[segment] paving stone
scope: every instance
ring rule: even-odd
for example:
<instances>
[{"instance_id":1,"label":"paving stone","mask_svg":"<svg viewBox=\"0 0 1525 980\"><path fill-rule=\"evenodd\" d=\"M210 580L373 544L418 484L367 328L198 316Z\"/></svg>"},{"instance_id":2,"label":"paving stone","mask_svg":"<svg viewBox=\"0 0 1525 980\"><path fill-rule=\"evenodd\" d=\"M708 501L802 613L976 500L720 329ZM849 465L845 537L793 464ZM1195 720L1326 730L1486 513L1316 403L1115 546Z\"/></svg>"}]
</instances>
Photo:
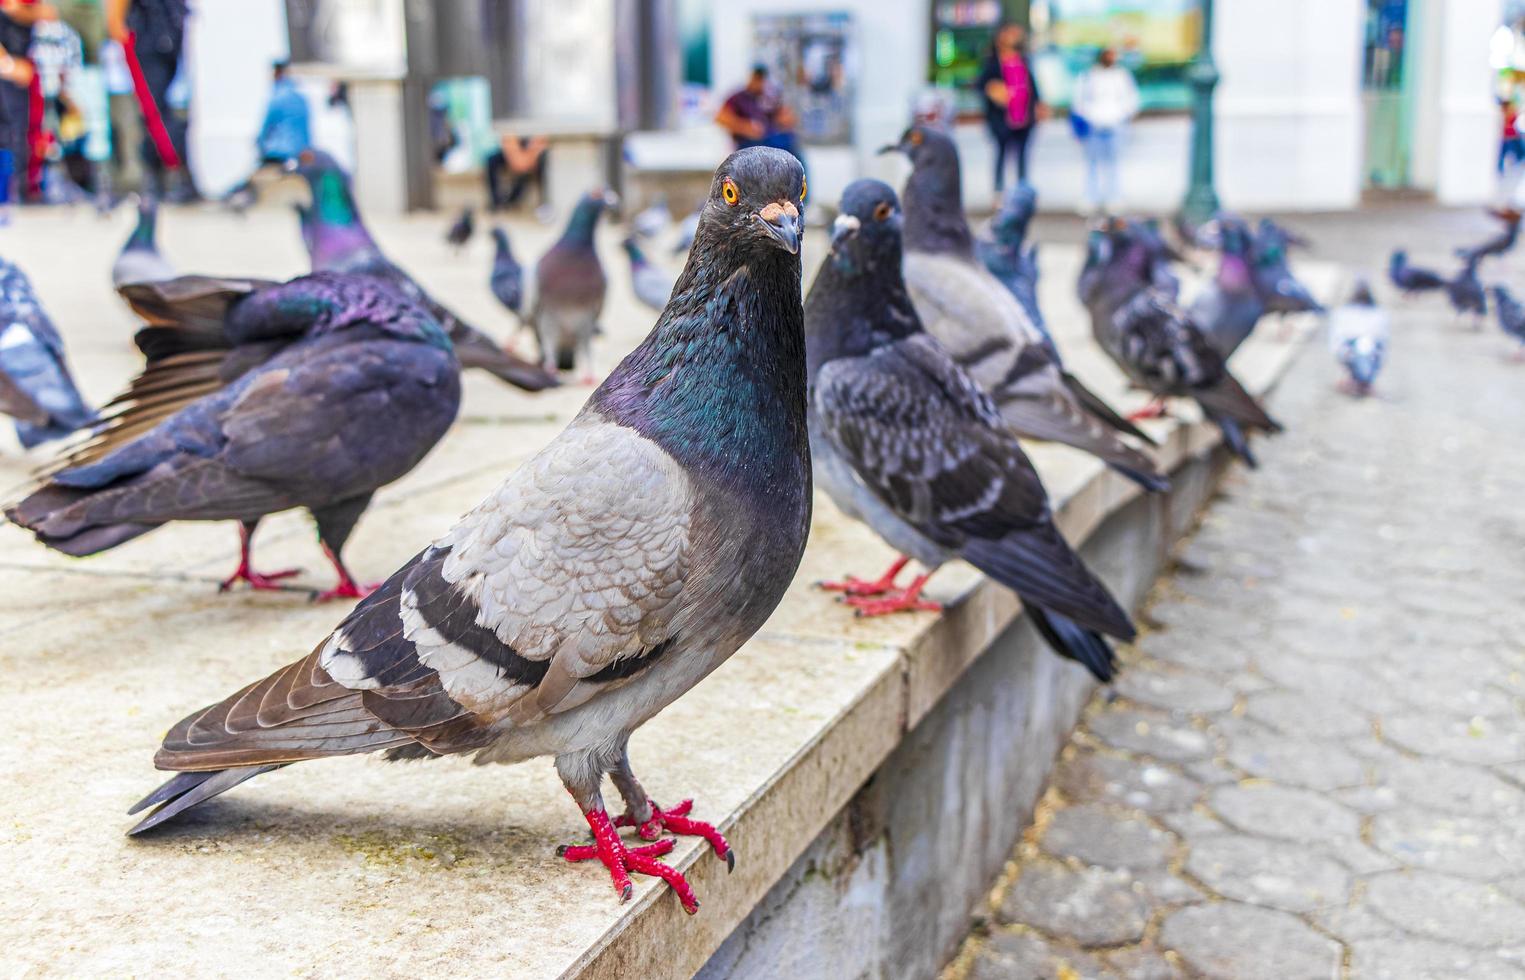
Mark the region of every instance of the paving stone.
<instances>
[{"instance_id":1,"label":"paving stone","mask_svg":"<svg viewBox=\"0 0 1525 980\"><path fill-rule=\"evenodd\" d=\"M1501 819L1495 813L1485 817L1439 813L1429 810L1405 808L1373 817L1372 840L1376 847L1407 865L1465 877L1495 879L1505 870L1525 867L1525 824L1518 819ZM1525 938L1525 921L1520 932Z\"/></svg>"},{"instance_id":2,"label":"paving stone","mask_svg":"<svg viewBox=\"0 0 1525 980\"><path fill-rule=\"evenodd\" d=\"M1254 651L1253 659L1262 675L1282 687L1342 701L1359 711L1380 715L1407 709L1407 704L1388 691L1368 673L1346 664L1327 662L1295 655L1278 648L1270 651Z\"/></svg>"},{"instance_id":3,"label":"paving stone","mask_svg":"<svg viewBox=\"0 0 1525 980\"><path fill-rule=\"evenodd\" d=\"M1139 817L1117 812L1096 804L1084 804L1059 810L1040 841L1044 851L1059 857L1072 857L1089 864L1110 868L1148 869L1165 866L1173 850L1175 842L1170 835Z\"/></svg>"},{"instance_id":4,"label":"paving stone","mask_svg":"<svg viewBox=\"0 0 1525 980\"><path fill-rule=\"evenodd\" d=\"M1238 782L1241 778L1240 774L1223 763L1216 760L1204 760L1190 763L1184 767L1188 776L1207 786L1223 785Z\"/></svg>"},{"instance_id":5,"label":"paving stone","mask_svg":"<svg viewBox=\"0 0 1525 980\"><path fill-rule=\"evenodd\" d=\"M1392 743L1417 754L1480 765L1501 765L1525 761L1525 734L1517 724L1502 723L1485 718L1463 721L1423 714L1409 714L1383 718L1383 737Z\"/></svg>"},{"instance_id":6,"label":"paving stone","mask_svg":"<svg viewBox=\"0 0 1525 980\"><path fill-rule=\"evenodd\" d=\"M1188 873L1222 896L1251 904L1300 913L1344 905L1350 884L1350 875L1341 865L1303 846L1238 835L1192 840L1185 868Z\"/></svg>"},{"instance_id":7,"label":"paving stone","mask_svg":"<svg viewBox=\"0 0 1525 980\"><path fill-rule=\"evenodd\" d=\"M1322 929L1348 944L1361 939L1396 938L1404 935L1399 927L1373 913L1363 900L1344 907L1320 909L1309 914L1309 918Z\"/></svg>"},{"instance_id":8,"label":"paving stone","mask_svg":"<svg viewBox=\"0 0 1525 980\"><path fill-rule=\"evenodd\" d=\"M1097 980L1106 976L1106 972L1099 960L1083 951L1052 942L1028 930L1001 931L990 938L979 950L968 974L968 980L1057 980Z\"/></svg>"},{"instance_id":9,"label":"paving stone","mask_svg":"<svg viewBox=\"0 0 1525 980\"><path fill-rule=\"evenodd\" d=\"M1511 980L1520 980L1522 973L1492 953L1432 941L1409 939L1382 939L1357 942L1351 948L1352 975L1367 980Z\"/></svg>"},{"instance_id":10,"label":"paving stone","mask_svg":"<svg viewBox=\"0 0 1525 980\"><path fill-rule=\"evenodd\" d=\"M1157 869L1136 873L1135 881L1155 906L1176 906L1204 900L1207 896L1205 892L1191 882L1167 869Z\"/></svg>"},{"instance_id":11,"label":"paving stone","mask_svg":"<svg viewBox=\"0 0 1525 980\"><path fill-rule=\"evenodd\" d=\"M1229 830L1228 826L1200 809L1195 808L1191 810L1162 816L1160 820L1166 827L1183 839L1188 840L1198 837L1220 834Z\"/></svg>"},{"instance_id":12,"label":"paving stone","mask_svg":"<svg viewBox=\"0 0 1525 980\"><path fill-rule=\"evenodd\" d=\"M1102 959L1120 980L1185 980L1187 975L1181 967L1157 951L1141 946L1132 946L1122 950L1106 952Z\"/></svg>"},{"instance_id":13,"label":"paving stone","mask_svg":"<svg viewBox=\"0 0 1525 980\"><path fill-rule=\"evenodd\" d=\"M1495 886L1427 871L1403 871L1375 876L1368 884L1367 901L1375 913L1413 935L1481 948L1520 942L1525 916L1525 906Z\"/></svg>"},{"instance_id":14,"label":"paving stone","mask_svg":"<svg viewBox=\"0 0 1525 980\"><path fill-rule=\"evenodd\" d=\"M1167 767L1132 760L1091 750L1080 750L1058 764L1053 777L1054 786L1073 802L1099 801L1118 804L1152 813L1162 813L1191 807L1203 789L1198 783Z\"/></svg>"},{"instance_id":15,"label":"paving stone","mask_svg":"<svg viewBox=\"0 0 1525 980\"><path fill-rule=\"evenodd\" d=\"M1299 691L1271 690L1249 696L1246 703L1247 716L1285 735L1324 738L1355 737L1371 731L1370 720L1364 713L1339 700Z\"/></svg>"},{"instance_id":16,"label":"paving stone","mask_svg":"<svg viewBox=\"0 0 1525 980\"><path fill-rule=\"evenodd\" d=\"M1114 748L1137 753L1168 762L1185 762L1208 757L1213 753L1213 744L1206 734L1163 713L1123 709L1114 709L1097 715L1090 723L1091 732Z\"/></svg>"},{"instance_id":17,"label":"paving stone","mask_svg":"<svg viewBox=\"0 0 1525 980\"><path fill-rule=\"evenodd\" d=\"M1370 815L1388 811L1401 804L1398 795L1392 788L1383 786L1371 786L1367 785L1334 791L1330 796L1337 802L1361 814Z\"/></svg>"},{"instance_id":18,"label":"paving stone","mask_svg":"<svg viewBox=\"0 0 1525 980\"><path fill-rule=\"evenodd\" d=\"M1333 840L1325 843L1321 850L1359 875L1368 875L1386 871L1396 870L1404 866L1400 860L1359 840Z\"/></svg>"},{"instance_id":19,"label":"paving stone","mask_svg":"<svg viewBox=\"0 0 1525 980\"><path fill-rule=\"evenodd\" d=\"M1221 676L1242 670L1250 664L1249 652L1214 637L1187 635L1178 630L1158 630L1147 633L1136 642L1135 647L1142 654L1153 659L1185 668L1207 672Z\"/></svg>"},{"instance_id":20,"label":"paving stone","mask_svg":"<svg viewBox=\"0 0 1525 980\"><path fill-rule=\"evenodd\" d=\"M1124 672L1115 685L1117 692L1130 700L1164 710L1191 713L1204 713L1227 710L1233 706L1234 696L1220 680L1185 672L1167 672L1145 669L1131 669Z\"/></svg>"},{"instance_id":21,"label":"paving stone","mask_svg":"<svg viewBox=\"0 0 1525 980\"><path fill-rule=\"evenodd\" d=\"M1471 813L1497 813L1504 817L1525 821L1525 790L1499 777L1487 769L1425 759L1398 758L1380 765L1377 772L1379 783L1407 803L1444 812Z\"/></svg>"},{"instance_id":22,"label":"paving stone","mask_svg":"<svg viewBox=\"0 0 1525 980\"><path fill-rule=\"evenodd\" d=\"M1088 868L1077 871L1057 862L1032 862L1025 867L1017 881L1008 889L1000 910L1002 920L1009 923L1030 925L1049 935L1071 940L1082 947L1112 945L1137 941L1142 938L1148 918L1148 902L1134 889L1132 876L1128 871Z\"/></svg>"},{"instance_id":23,"label":"paving stone","mask_svg":"<svg viewBox=\"0 0 1525 980\"><path fill-rule=\"evenodd\" d=\"M1192 969L1211 977L1231 977L1237 980L1287 980L1291 978L1332 978L1338 975L1341 953L1339 945L1290 914L1229 902L1221 902L1186 907L1170 914L1161 927L1158 942L1162 947L1175 950Z\"/></svg>"},{"instance_id":24,"label":"paving stone","mask_svg":"<svg viewBox=\"0 0 1525 980\"><path fill-rule=\"evenodd\" d=\"M1365 776L1365 768L1359 760L1331 743L1278 735L1244 734L1234 739L1227 753L1228 760L1247 774L1285 784L1324 792L1361 785Z\"/></svg>"},{"instance_id":25,"label":"paving stone","mask_svg":"<svg viewBox=\"0 0 1525 980\"><path fill-rule=\"evenodd\" d=\"M1358 835L1360 821L1356 814L1321 795L1307 790L1263 784L1219 787L1210 792L1208 807L1227 822L1246 832L1274 839L1310 843L1316 843L1332 839L1353 839Z\"/></svg>"}]
</instances>

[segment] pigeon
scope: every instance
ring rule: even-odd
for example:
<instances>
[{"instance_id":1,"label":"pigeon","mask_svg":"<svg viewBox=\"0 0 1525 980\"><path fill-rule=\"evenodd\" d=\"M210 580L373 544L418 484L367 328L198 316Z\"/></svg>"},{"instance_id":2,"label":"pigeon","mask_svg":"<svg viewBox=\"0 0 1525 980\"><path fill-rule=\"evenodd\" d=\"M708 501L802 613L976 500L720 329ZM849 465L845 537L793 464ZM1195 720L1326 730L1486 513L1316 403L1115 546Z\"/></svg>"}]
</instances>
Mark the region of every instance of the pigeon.
<instances>
[{"instance_id":1,"label":"pigeon","mask_svg":"<svg viewBox=\"0 0 1525 980\"><path fill-rule=\"evenodd\" d=\"M1267 306L1256 286L1251 266L1252 237L1248 226L1239 217L1224 215L1217 219L1217 237L1221 256L1218 271L1189 305L1190 316L1222 359L1227 360L1247 338L1267 311Z\"/></svg>"},{"instance_id":2,"label":"pigeon","mask_svg":"<svg viewBox=\"0 0 1525 980\"><path fill-rule=\"evenodd\" d=\"M1342 388L1352 394L1362 396L1368 395L1383 364L1390 338L1390 317L1376 302L1365 279L1357 281L1350 300L1328 313L1329 348L1348 375L1342 382Z\"/></svg>"},{"instance_id":3,"label":"pigeon","mask_svg":"<svg viewBox=\"0 0 1525 980\"><path fill-rule=\"evenodd\" d=\"M1522 345L1513 356L1516 360L1525 359L1525 306L1511 294L1507 288L1501 285L1495 285L1492 290L1494 296L1496 313L1500 327L1505 334L1519 341Z\"/></svg>"},{"instance_id":4,"label":"pigeon","mask_svg":"<svg viewBox=\"0 0 1525 980\"><path fill-rule=\"evenodd\" d=\"M919 598L927 580L945 561L961 557L1019 595L1039 631L1057 652L1084 665L1102 682L1112 678L1116 661L1102 633L1130 641L1135 633L1128 616L1063 539L1055 525L1042 481L989 396L934 338L924 332L902 276L901 214L894 190L878 180L858 180L845 190L830 249L805 302L809 432L816 480L844 513L868 524L903 554L880 580L822 583L866 615L938 607ZM893 583L910 557L927 569L902 590Z\"/></svg>"},{"instance_id":5,"label":"pigeon","mask_svg":"<svg viewBox=\"0 0 1525 980\"><path fill-rule=\"evenodd\" d=\"M635 215L631 220L631 227L635 236L644 239L653 239L662 233L672 222L672 217L667 205L666 197L659 195L650 205Z\"/></svg>"},{"instance_id":6,"label":"pigeon","mask_svg":"<svg viewBox=\"0 0 1525 980\"><path fill-rule=\"evenodd\" d=\"M1282 429L1229 372L1223 359L1190 316L1166 291L1154 285L1152 264L1157 261L1145 237L1128 221L1113 221L1089 234L1086 264L1080 276L1079 295L1091 315L1093 336L1131 380L1157 397L1154 406L1134 414L1138 418L1161 414L1165 397L1182 396L1196 399L1206 417L1218 425L1230 450L1252 468L1255 464L1245 430L1276 432Z\"/></svg>"},{"instance_id":7,"label":"pigeon","mask_svg":"<svg viewBox=\"0 0 1525 980\"><path fill-rule=\"evenodd\" d=\"M142 833L219 793L276 767L314 758L381 751L391 760L473 752L477 762L511 763L549 755L593 833L593 842L561 848L563 860L601 862L622 901L632 897L632 873L661 876L690 913L699 905L684 876L656 859L674 846L670 838L640 847L620 840L618 826L634 827L648 841L666 832L703 836L726 863L735 864L729 844L711 825L691 819L689 801L665 808L654 803L633 775L626 748L630 733L720 665L763 624L785 593L804 550L811 504L799 250L804 173L784 151L758 147L735 152L717 170L694 249L671 301L651 333L607 378L565 430L447 533L398 570L306 657L172 727L154 763L177 774L132 809L158 807L129 832ZM623 816L611 817L600 791L607 773L628 806Z\"/></svg>"},{"instance_id":8,"label":"pigeon","mask_svg":"<svg viewBox=\"0 0 1525 980\"><path fill-rule=\"evenodd\" d=\"M1289 248L1293 246L1306 246L1306 241L1268 218L1262 218L1251 241L1250 256L1254 285L1266 307L1266 312L1280 315L1309 312L1322 313L1325 309L1312 295L1307 288L1291 271L1288 259Z\"/></svg>"},{"instance_id":9,"label":"pigeon","mask_svg":"<svg viewBox=\"0 0 1525 980\"><path fill-rule=\"evenodd\" d=\"M1445 283L1445 289L1448 300L1459 317L1471 314L1475 328L1481 329L1482 318L1487 312L1487 301L1486 292L1477 274L1477 269L1482 257L1467 260L1454 277Z\"/></svg>"},{"instance_id":10,"label":"pigeon","mask_svg":"<svg viewBox=\"0 0 1525 980\"><path fill-rule=\"evenodd\" d=\"M899 151L910 157L914 167L904 192L905 279L922 324L993 397L1009 427L1019 436L1065 443L1098 456L1123 475L1154 492L1169 486L1149 457L1120 439L1118 431L1148 439L1136 426L1120 417L1057 362L1053 346L1029 319L1019 303L976 257L972 235L962 210L958 156L950 136L920 124L907 130L899 143L879 152Z\"/></svg>"},{"instance_id":11,"label":"pigeon","mask_svg":"<svg viewBox=\"0 0 1525 980\"><path fill-rule=\"evenodd\" d=\"M155 242L157 203L151 195L139 198L137 224L112 266L113 287L118 288L130 283L163 281L177 277L177 271L160 253Z\"/></svg>"},{"instance_id":12,"label":"pigeon","mask_svg":"<svg viewBox=\"0 0 1525 980\"><path fill-rule=\"evenodd\" d=\"M410 276L385 256L362 223L346 174L330 155L320 150L306 149L287 166L307 181L313 202L298 213L313 270L367 275L379 278L421 305L448 331L462 368L481 368L504 381L531 392L557 385L555 376L505 350L486 335L466 323L424 291Z\"/></svg>"},{"instance_id":13,"label":"pigeon","mask_svg":"<svg viewBox=\"0 0 1525 980\"><path fill-rule=\"evenodd\" d=\"M628 237L621 243L629 259L633 290L637 298L647 306L658 311L664 309L674 285L675 277L667 271L651 264L641 250L635 238Z\"/></svg>"},{"instance_id":14,"label":"pigeon","mask_svg":"<svg viewBox=\"0 0 1525 980\"><path fill-rule=\"evenodd\" d=\"M539 343L544 369L548 372L572 370L577 362L581 362L584 383L593 382L592 339L597 333L607 289L607 280L594 244L594 233L601 213L617 201L611 193L599 190L585 194L576 206L561 238L542 257L535 269L536 289L533 307L526 321L534 330Z\"/></svg>"},{"instance_id":15,"label":"pigeon","mask_svg":"<svg viewBox=\"0 0 1525 980\"><path fill-rule=\"evenodd\" d=\"M0 258L0 412L13 417L17 436L23 447L29 449L41 443L63 437L95 421L96 416L83 399L68 368L62 338L35 293L28 277L18 266Z\"/></svg>"},{"instance_id":16,"label":"pigeon","mask_svg":"<svg viewBox=\"0 0 1525 980\"><path fill-rule=\"evenodd\" d=\"M1391 255L1388 273L1391 283L1410 297L1421 292L1445 289L1448 281L1438 273L1426 268L1409 265L1407 252L1403 250L1395 250Z\"/></svg>"},{"instance_id":17,"label":"pigeon","mask_svg":"<svg viewBox=\"0 0 1525 980\"><path fill-rule=\"evenodd\" d=\"M691 247L695 237L702 210L696 210L679 224L677 237L672 251L672 255L678 255L688 251Z\"/></svg>"},{"instance_id":18,"label":"pigeon","mask_svg":"<svg viewBox=\"0 0 1525 980\"><path fill-rule=\"evenodd\" d=\"M1005 197L991 224L991 239L976 241L976 253L983 264L1016 298L1032 323L1052 345L1052 340L1038 304L1037 295L1038 266L1037 261L1038 247L1036 243L1024 248L1027 229L1036 208L1036 192L1030 185L1020 181Z\"/></svg>"},{"instance_id":19,"label":"pigeon","mask_svg":"<svg viewBox=\"0 0 1525 980\"><path fill-rule=\"evenodd\" d=\"M443 436L456 417L460 396L459 366L444 328L421 306L374 277L319 272L283 284L195 276L123 287L123 296L149 324L135 337L148 366L115 401L91 439L66 454L36 490L5 510L8 517L54 550L77 557L105 551L174 520L233 520L240 525L241 557L237 570L220 585L224 592L240 580L257 589L273 588L296 571L260 574L251 567L251 539L260 520L268 514L304 506L316 520L319 539L340 580L320 600L365 596L341 559L342 547L376 489L408 473Z\"/></svg>"},{"instance_id":20,"label":"pigeon","mask_svg":"<svg viewBox=\"0 0 1525 980\"><path fill-rule=\"evenodd\" d=\"M1476 246L1460 248L1455 253L1465 262L1472 262L1486 257L1503 254L1512 249L1518 240L1522 216L1522 212L1513 208L1488 209L1488 214L1501 222L1504 227L1500 232Z\"/></svg>"},{"instance_id":21,"label":"pigeon","mask_svg":"<svg viewBox=\"0 0 1525 980\"><path fill-rule=\"evenodd\" d=\"M1185 261L1185 256L1167 241L1159 221L1153 217L1130 222L1134 233L1144 245L1152 260L1151 267L1152 285L1174 300L1179 297L1181 283L1170 263Z\"/></svg>"},{"instance_id":22,"label":"pigeon","mask_svg":"<svg viewBox=\"0 0 1525 980\"><path fill-rule=\"evenodd\" d=\"M446 240L457 252L469 241L474 231L474 221L473 210L467 206L447 230Z\"/></svg>"},{"instance_id":23,"label":"pigeon","mask_svg":"<svg viewBox=\"0 0 1525 980\"><path fill-rule=\"evenodd\" d=\"M490 287L495 297L508 309L517 315L521 312L523 297L523 270L512 253L506 230L501 226L494 226L492 233L495 244L495 254L490 275Z\"/></svg>"}]
</instances>

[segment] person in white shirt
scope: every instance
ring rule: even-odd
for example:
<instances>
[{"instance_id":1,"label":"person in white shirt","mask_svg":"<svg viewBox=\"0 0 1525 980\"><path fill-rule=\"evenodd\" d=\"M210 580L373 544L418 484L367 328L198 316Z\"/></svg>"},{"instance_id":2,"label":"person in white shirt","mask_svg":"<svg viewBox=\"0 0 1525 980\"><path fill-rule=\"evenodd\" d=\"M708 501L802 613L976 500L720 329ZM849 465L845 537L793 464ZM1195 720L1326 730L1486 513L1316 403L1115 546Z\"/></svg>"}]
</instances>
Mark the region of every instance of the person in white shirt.
<instances>
[{"instance_id":1,"label":"person in white shirt","mask_svg":"<svg viewBox=\"0 0 1525 980\"><path fill-rule=\"evenodd\" d=\"M1116 50L1106 47L1099 54L1095 64L1079 78L1072 97L1071 114L1076 117L1075 128L1085 147L1087 163L1087 199L1093 210L1107 212L1116 202L1119 194L1117 163L1118 146L1126 126L1140 110L1138 89L1130 72L1117 63Z\"/></svg>"}]
</instances>

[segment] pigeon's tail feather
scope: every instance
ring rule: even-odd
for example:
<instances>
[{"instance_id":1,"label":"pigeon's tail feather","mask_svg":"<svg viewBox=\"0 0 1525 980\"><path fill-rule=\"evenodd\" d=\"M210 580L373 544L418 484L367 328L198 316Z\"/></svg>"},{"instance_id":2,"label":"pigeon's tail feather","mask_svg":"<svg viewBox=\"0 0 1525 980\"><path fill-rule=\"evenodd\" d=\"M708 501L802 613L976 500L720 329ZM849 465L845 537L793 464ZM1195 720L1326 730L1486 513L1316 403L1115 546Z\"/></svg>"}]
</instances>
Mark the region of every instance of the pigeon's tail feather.
<instances>
[{"instance_id":1,"label":"pigeon's tail feather","mask_svg":"<svg viewBox=\"0 0 1525 980\"><path fill-rule=\"evenodd\" d=\"M4 513L9 521L32 532L39 542L61 553L76 557L83 557L104 551L144 534L158 526L157 522L110 522L98 524L79 522L64 522L57 531L51 530L56 518L77 504L88 500L96 491L50 484L43 486L19 501L7 506Z\"/></svg>"},{"instance_id":2,"label":"pigeon's tail feather","mask_svg":"<svg viewBox=\"0 0 1525 980\"><path fill-rule=\"evenodd\" d=\"M1156 446L1157 442L1137 425L1120 415L1095 393L1090 390L1071 373L1064 371L1063 376L1066 385L1075 395L1087 412L1112 428L1139 439L1149 445Z\"/></svg>"},{"instance_id":3,"label":"pigeon's tail feather","mask_svg":"<svg viewBox=\"0 0 1525 980\"><path fill-rule=\"evenodd\" d=\"M183 812L224 792L251 778L280 767L276 765L262 765L216 770L178 773L148 796L136 803L127 813L134 814L152 805L159 807L128 831L128 835L137 835L154 828Z\"/></svg>"},{"instance_id":4,"label":"pigeon's tail feather","mask_svg":"<svg viewBox=\"0 0 1525 980\"><path fill-rule=\"evenodd\" d=\"M1029 438L1062 443L1092 454L1128 475L1145 474L1150 482L1164 480L1155 463L1143 452L1127 444L1114 432L1073 403L1056 406L1054 401L1017 396L1001 402L998 407L1002 418L1013 432Z\"/></svg>"},{"instance_id":5,"label":"pigeon's tail feather","mask_svg":"<svg viewBox=\"0 0 1525 980\"><path fill-rule=\"evenodd\" d=\"M1247 437L1238 422L1231 417L1214 415L1209 412L1209 416L1219 427L1222 432L1225 443L1236 456L1252 469L1259 467L1257 461L1250 448Z\"/></svg>"},{"instance_id":6,"label":"pigeon's tail feather","mask_svg":"<svg viewBox=\"0 0 1525 980\"><path fill-rule=\"evenodd\" d=\"M1100 682L1106 683L1115 676L1117 665L1114 653L1104 638L1096 631L1087 629L1062 616L1029 605L1027 612L1039 633L1056 653L1081 664Z\"/></svg>"},{"instance_id":7,"label":"pigeon's tail feather","mask_svg":"<svg viewBox=\"0 0 1525 980\"><path fill-rule=\"evenodd\" d=\"M1225 372L1217 382L1209 387L1193 389L1191 393L1209 417L1216 421L1226 417L1238 422L1242 427L1272 433L1282 431L1282 426L1267 414L1263 407L1245 390L1239 382Z\"/></svg>"},{"instance_id":8,"label":"pigeon's tail feather","mask_svg":"<svg viewBox=\"0 0 1525 980\"><path fill-rule=\"evenodd\" d=\"M1123 464L1115 462L1109 462L1109 467L1116 472L1134 482L1147 491L1157 493L1168 491L1171 486L1169 479L1165 476L1156 472L1133 469Z\"/></svg>"},{"instance_id":9,"label":"pigeon's tail feather","mask_svg":"<svg viewBox=\"0 0 1525 980\"><path fill-rule=\"evenodd\" d=\"M457 357L463 369L478 368L485 370L502 380L528 391L537 391L558 385L558 380L539 366L531 363L503 349L481 332L457 320L451 331L451 337Z\"/></svg>"},{"instance_id":10,"label":"pigeon's tail feather","mask_svg":"<svg viewBox=\"0 0 1525 980\"><path fill-rule=\"evenodd\" d=\"M1016 592L1026 605L1040 607L1074 620L1088 628L1125 640L1131 640L1136 632L1129 617L1106 588L1089 570L1051 523L1010 533L1000 539L970 538L960 550L960 556L1002 584Z\"/></svg>"}]
</instances>

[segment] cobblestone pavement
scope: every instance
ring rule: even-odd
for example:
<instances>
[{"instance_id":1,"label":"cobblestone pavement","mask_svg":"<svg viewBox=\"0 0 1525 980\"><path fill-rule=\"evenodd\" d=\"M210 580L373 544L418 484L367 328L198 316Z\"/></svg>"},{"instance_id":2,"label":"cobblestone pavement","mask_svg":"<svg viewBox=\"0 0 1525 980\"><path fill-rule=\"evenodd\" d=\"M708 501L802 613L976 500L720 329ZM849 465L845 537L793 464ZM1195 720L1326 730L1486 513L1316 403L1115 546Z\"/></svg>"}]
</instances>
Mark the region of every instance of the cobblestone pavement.
<instances>
[{"instance_id":1,"label":"cobblestone pavement","mask_svg":"<svg viewBox=\"0 0 1525 980\"><path fill-rule=\"evenodd\" d=\"M1388 297L1396 311L1393 358L1376 397L1358 403L1333 391L1335 372L1320 341L1311 343L1274 403L1290 431L1264 446L1259 472L1236 471L1146 608L1145 630L1113 690L1099 692L1061 758L1033 825L948 977L972 980L1115 977L1351 978L1525 978L1525 508L1525 366L1503 361L1508 345L1491 321L1483 334L1456 326L1439 298L1403 305Z\"/></svg>"}]
</instances>

